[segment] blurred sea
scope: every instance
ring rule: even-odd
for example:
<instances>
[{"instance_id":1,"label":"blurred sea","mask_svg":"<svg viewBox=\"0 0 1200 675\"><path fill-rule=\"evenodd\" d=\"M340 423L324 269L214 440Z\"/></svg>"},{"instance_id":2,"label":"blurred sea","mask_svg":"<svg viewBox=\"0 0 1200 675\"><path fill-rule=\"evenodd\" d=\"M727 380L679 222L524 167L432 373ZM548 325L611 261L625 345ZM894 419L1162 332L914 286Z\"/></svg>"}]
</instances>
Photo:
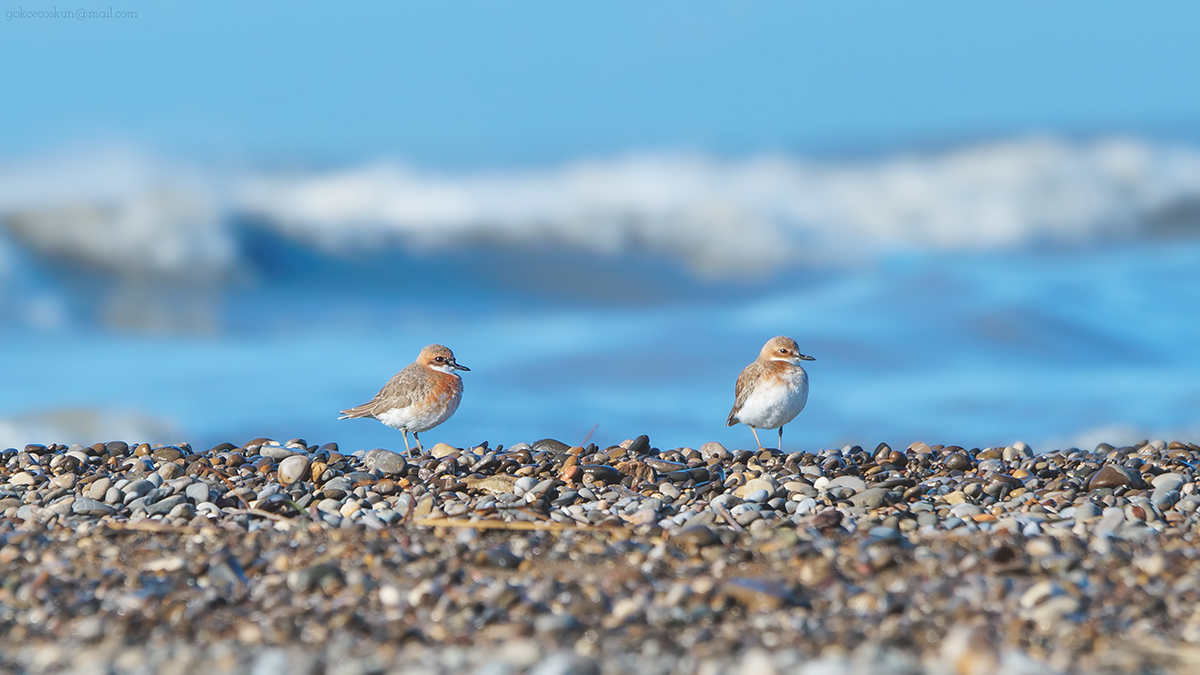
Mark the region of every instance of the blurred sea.
<instances>
[{"instance_id":1,"label":"blurred sea","mask_svg":"<svg viewBox=\"0 0 1200 675\"><path fill-rule=\"evenodd\" d=\"M189 441L198 446L263 436L339 442L347 449L402 446L400 434L372 421L336 421L337 410L363 402L429 342L444 342L466 366L464 403L452 420L425 435L425 442L512 444L550 436L576 445L598 424L593 439L602 445L647 432L659 447L696 446L710 439L745 448L753 439L746 427L725 428L735 378L769 336L787 334L812 356L810 406L785 430L784 448L810 450L848 443L906 445L914 440L982 446L1025 440L1038 449L1200 433L1200 148L1127 138L1086 141L1025 138L923 153L848 160L648 154L538 168L438 171L387 161L356 167L218 166L182 163L127 149L82 150L0 162L0 448L30 442Z\"/></svg>"}]
</instances>

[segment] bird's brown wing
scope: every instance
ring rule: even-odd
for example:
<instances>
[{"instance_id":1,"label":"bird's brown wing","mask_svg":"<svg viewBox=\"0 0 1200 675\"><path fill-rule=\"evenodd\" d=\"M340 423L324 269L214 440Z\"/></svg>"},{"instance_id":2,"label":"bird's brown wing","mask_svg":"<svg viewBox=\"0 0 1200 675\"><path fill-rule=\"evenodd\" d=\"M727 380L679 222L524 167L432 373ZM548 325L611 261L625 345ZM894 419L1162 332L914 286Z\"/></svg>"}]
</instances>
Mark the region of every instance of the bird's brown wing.
<instances>
[{"instance_id":1,"label":"bird's brown wing","mask_svg":"<svg viewBox=\"0 0 1200 675\"><path fill-rule=\"evenodd\" d=\"M340 419L349 419L375 416L394 408L403 408L423 398L428 388L427 378L420 365L413 363L408 366L392 377L376 395L369 402L341 411Z\"/></svg>"},{"instance_id":2,"label":"bird's brown wing","mask_svg":"<svg viewBox=\"0 0 1200 675\"><path fill-rule=\"evenodd\" d=\"M732 426L739 423L735 416L742 408L746 400L752 392L755 384L760 376L760 370L757 361L744 368L737 379L735 387L735 401L727 420L727 426Z\"/></svg>"}]
</instances>

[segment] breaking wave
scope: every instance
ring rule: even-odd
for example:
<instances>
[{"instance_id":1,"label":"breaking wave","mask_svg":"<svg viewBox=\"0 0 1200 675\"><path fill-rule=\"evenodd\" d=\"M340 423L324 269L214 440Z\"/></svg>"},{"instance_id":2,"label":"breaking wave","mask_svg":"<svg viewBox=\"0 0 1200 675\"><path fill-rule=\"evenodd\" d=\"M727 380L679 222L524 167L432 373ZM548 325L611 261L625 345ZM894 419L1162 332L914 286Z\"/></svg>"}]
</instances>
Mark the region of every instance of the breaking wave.
<instances>
[{"instance_id":1,"label":"breaking wave","mask_svg":"<svg viewBox=\"0 0 1200 675\"><path fill-rule=\"evenodd\" d=\"M647 252L679 260L698 273L731 277L780 268L856 262L905 250L991 250L1049 243L1071 245L1160 235L1195 236L1200 230L1200 149L1131 139L1111 139L1077 143L1048 138L1029 138L966 147L936 154L914 154L859 161L820 161L779 155L727 161L696 155L644 155L576 162L553 168L452 173L425 171L392 160L336 170L293 172L201 169L179 165L134 152L95 152L0 164L0 222L10 244L0 254L0 276L22 252L77 262L118 277L172 277L221 279L243 261L236 229L246 221L325 254L345 256L392 247L421 252L463 247L572 249L602 255Z\"/></svg>"},{"instance_id":2,"label":"breaking wave","mask_svg":"<svg viewBox=\"0 0 1200 675\"><path fill-rule=\"evenodd\" d=\"M118 277L159 276L205 277L225 272L236 258L236 250L228 232L226 217L210 177L195 169L183 168L127 151L110 151L59 155L21 164L0 165L0 221L14 243L44 257L71 261Z\"/></svg>"}]
</instances>

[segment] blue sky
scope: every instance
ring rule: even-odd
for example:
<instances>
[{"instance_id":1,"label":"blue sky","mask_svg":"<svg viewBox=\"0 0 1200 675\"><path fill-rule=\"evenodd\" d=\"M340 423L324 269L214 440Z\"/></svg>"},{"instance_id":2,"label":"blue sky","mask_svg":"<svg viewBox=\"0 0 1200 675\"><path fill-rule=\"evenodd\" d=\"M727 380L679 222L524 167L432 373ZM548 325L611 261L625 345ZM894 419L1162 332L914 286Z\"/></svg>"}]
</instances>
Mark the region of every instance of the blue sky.
<instances>
[{"instance_id":1,"label":"blue sky","mask_svg":"<svg viewBox=\"0 0 1200 675\"><path fill-rule=\"evenodd\" d=\"M1193 85L1200 58L1200 4L1187 2L1082 1L975 3L952 1L860 2L402 2L361 5L293 2L213 3L117 0L83 8L137 12L137 19L7 19L11 11L62 8L52 2L27 1L4 4L0 32L0 83L5 93L0 112L0 158L98 142L131 142L173 155L276 161L349 161L390 155L429 165L522 163L645 150L674 149L736 154L776 151L839 153L927 145L1034 132L1081 134L1124 132L1192 138L1200 125L1200 90Z\"/></svg>"}]
</instances>

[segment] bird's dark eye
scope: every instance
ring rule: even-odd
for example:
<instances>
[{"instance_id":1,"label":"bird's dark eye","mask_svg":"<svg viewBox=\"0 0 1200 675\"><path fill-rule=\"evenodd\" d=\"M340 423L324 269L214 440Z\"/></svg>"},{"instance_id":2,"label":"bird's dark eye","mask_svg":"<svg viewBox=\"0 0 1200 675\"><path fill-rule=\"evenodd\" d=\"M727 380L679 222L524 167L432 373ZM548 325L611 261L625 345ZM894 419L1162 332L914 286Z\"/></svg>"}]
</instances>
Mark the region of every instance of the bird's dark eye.
<instances>
[{"instance_id":1,"label":"bird's dark eye","mask_svg":"<svg viewBox=\"0 0 1200 675\"><path fill-rule=\"evenodd\" d=\"M436 362L441 363L445 361L444 357L438 356L440 357L436 357L435 360Z\"/></svg>"},{"instance_id":2,"label":"bird's dark eye","mask_svg":"<svg viewBox=\"0 0 1200 675\"><path fill-rule=\"evenodd\" d=\"M779 351L784 354L788 353L788 350L785 348L781 348Z\"/></svg>"}]
</instances>

